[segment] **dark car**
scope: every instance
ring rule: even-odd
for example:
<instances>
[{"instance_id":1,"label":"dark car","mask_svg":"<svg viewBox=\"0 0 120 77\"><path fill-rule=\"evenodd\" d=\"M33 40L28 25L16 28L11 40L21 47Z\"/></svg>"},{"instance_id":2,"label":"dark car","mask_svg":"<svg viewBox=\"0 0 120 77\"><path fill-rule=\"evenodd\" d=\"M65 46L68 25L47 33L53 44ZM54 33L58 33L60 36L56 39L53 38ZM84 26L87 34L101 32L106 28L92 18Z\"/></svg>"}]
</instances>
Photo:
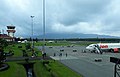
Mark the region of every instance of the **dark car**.
<instances>
[{"instance_id":1,"label":"dark car","mask_svg":"<svg viewBox=\"0 0 120 77\"><path fill-rule=\"evenodd\" d=\"M64 50L65 49L61 49L59 50L63 52Z\"/></svg>"},{"instance_id":2,"label":"dark car","mask_svg":"<svg viewBox=\"0 0 120 77\"><path fill-rule=\"evenodd\" d=\"M75 49L73 49L73 52L77 52L77 50Z\"/></svg>"}]
</instances>

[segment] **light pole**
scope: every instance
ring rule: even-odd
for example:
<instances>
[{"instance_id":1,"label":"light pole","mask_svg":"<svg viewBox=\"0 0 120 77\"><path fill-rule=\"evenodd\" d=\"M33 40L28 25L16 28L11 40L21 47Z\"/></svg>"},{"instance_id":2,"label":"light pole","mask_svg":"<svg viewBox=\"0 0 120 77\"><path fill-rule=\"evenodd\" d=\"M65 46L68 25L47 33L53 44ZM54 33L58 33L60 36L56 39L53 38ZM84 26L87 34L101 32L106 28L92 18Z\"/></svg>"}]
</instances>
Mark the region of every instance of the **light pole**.
<instances>
[{"instance_id":1,"label":"light pole","mask_svg":"<svg viewBox=\"0 0 120 77\"><path fill-rule=\"evenodd\" d=\"M31 37L32 40L32 50L34 48L33 41L33 18L36 16L30 16L31 18L31 24L32 34L31 32L32 36L31 35L32 39Z\"/></svg>"},{"instance_id":2,"label":"light pole","mask_svg":"<svg viewBox=\"0 0 120 77\"><path fill-rule=\"evenodd\" d=\"M46 24L45 19L45 0L43 0L43 46L42 50L43 48L42 52L44 55L45 51L45 28Z\"/></svg>"}]
</instances>

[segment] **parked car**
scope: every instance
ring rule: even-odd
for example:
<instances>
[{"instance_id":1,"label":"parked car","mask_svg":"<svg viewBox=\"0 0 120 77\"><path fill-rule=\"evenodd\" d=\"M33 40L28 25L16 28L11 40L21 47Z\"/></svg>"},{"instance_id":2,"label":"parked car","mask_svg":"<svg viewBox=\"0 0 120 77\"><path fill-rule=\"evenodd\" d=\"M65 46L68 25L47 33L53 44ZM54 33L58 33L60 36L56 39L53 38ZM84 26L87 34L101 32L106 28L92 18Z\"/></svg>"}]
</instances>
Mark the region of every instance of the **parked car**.
<instances>
[{"instance_id":1,"label":"parked car","mask_svg":"<svg viewBox=\"0 0 120 77\"><path fill-rule=\"evenodd\" d=\"M65 51L63 50L65 49L60 49L61 52Z\"/></svg>"},{"instance_id":2,"label":"parked car","mask_svg":"<svg viewBox=\"0 0 120 77\"><path fill-rule=\"evenodd\" d=\"M51 45L49 48L53 48Z\"/></svg>"},{"instance_id":3,"label":"parked car","mask_svg":"<svg viewBox=\"0 0 120 77\"><path fill-rule=\"evenodd\" d=\"M77 52L77 50L75 49L73 49L73 52Z\"/></svg>"}]
</instances>

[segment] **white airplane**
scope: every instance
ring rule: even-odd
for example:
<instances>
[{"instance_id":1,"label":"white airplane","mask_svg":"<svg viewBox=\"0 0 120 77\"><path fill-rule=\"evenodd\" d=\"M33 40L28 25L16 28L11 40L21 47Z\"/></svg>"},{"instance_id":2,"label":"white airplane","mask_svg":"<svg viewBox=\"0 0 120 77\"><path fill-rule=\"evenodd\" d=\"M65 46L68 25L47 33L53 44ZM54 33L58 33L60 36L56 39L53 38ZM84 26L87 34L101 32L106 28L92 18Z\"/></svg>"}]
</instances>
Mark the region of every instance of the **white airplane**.
<instances>
[{"instance_id":1,"label":"white airplane","mask_svg":"<svg viewBox=\"0 0 120 77\"><path fill-rule=\"evenodd\" d=\"M120 43L98 43L96 44L91 44L85 48L87 49L85 50L90 50L88 51L100 53L102 54L103 51L108 52L112 52L116 53L119 52L120 47Z\"/></svg>"}]
</instances>

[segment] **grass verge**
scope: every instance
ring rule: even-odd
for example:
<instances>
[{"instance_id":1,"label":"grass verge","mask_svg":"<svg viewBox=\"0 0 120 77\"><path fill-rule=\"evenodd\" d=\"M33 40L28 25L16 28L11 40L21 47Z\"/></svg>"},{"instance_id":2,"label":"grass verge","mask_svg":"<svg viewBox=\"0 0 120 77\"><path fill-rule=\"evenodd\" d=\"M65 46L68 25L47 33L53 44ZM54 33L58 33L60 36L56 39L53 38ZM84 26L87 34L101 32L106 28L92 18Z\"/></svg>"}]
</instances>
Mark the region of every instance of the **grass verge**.
<instances>
[{"instance_id":1,"label":"grass verge","mask_svg":"<svg viewBox=\"0 0 120 77\"><path fill-rule=\"evenodd\" d=\"M23 66L18 64L14 62L8 62L9 67L10 66L7 70L1 71L0 72L0 77L26 77L26 72Z\"/></svg>"},{"instance_id":2,"label":"grass verge","mask_svg":"<svg viewBox=\"0 0 120 77\"><path fill-rule=\"evenodd\" d=\"M42 61L38 62L34 65L34 69L36 77L82 77L82 76L75 72L70 69L57 61L54 62L52 59L49 64L46 66L42 64Z\"/></svg>"}]
</instances>

